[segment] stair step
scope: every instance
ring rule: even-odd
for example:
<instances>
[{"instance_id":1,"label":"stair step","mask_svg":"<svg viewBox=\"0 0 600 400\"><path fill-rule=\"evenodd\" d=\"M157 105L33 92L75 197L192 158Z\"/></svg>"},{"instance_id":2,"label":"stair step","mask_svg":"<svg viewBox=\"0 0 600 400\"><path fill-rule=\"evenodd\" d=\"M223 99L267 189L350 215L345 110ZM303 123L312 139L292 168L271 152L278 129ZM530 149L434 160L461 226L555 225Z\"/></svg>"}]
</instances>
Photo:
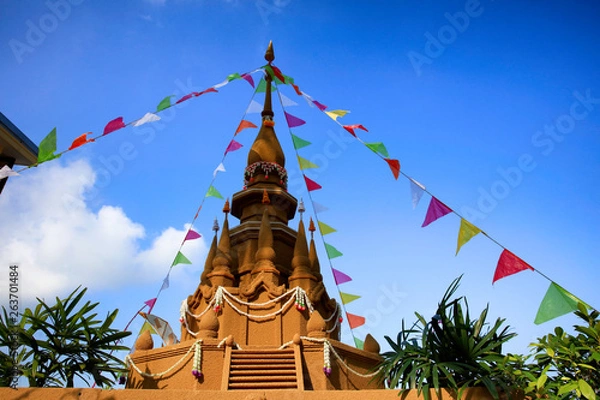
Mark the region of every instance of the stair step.
<instances>
[{"instance_id":1,"label":"stair step","mask_svg":"<svg viewBox=\"0 0 600 400\"><path fill-rule=\"evenodd\" d=\"M276 360L254 359L240 359L238 360L231 360L231 364L234 365L250 364L265 365L284 365L288 364L290 365L294 365L294 361L293 359L287 360Z\"/></svg>"},{"instance_id":2,"label":"stair step","mask_svg":"<svg viewBox=\"0 0 600 400\"><path fill-rule=\"evenodd\" d=\"M231 376L229 382L230 385L236 382L258 382L265 383L286 382L291 382L295 383L296 381L295 376Z\"/></svg>"},{"instance_id":3,"label":"stair step","mask_svg":"<svg viewBox=\"0 0 600 400\"><path fill-rule=\"evenodd\" d=\"M233 370L230 372L230 376L259 376L263 375L270 376L282 376L287 375L295 377L296 373L295 369L279 370L253 370L247 369L249 370Z\"/></svg>"},{"instance_id":4,"label":"stair step","mask_svg":"<svg viewBox=\"0 0 600 400\"><path fill-rule=\"evenodd\" d=\"M297 389L297 384L290 382L237 382L229 384L229 390L244 389Z\"/></svg>"},{"instance_id":5,"label":"stair step","mask_svg":"<svg viewBox=\"0 0 600 400\"><path fill-rule=\"evenodd\" d=\"M232 354L232 360L235 359L249 359L247 358L256 359L293 359L294 357L293 353L291 354L278 354L267 353L263 354Z\"/></svg>"},{"instance_id":6,"label":"stair step","mask_svg":"<svg viewBox=\"0 0 600 400\"><path fill-rule=\"evenodd\" d=\"M237 370L295 370L295 364L289 363L287 364L266 364L268 365L260 364L243 364L231 365L230 368L232 371Z\"/></svg>"}]
</instances>

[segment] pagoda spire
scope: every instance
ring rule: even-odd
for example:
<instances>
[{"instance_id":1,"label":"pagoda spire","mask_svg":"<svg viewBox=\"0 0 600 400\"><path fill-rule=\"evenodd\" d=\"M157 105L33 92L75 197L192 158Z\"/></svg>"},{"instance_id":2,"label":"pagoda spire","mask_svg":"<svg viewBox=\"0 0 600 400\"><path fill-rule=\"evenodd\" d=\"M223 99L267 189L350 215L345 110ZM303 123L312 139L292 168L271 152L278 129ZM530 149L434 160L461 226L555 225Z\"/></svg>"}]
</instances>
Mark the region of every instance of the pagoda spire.
<instances>
[{"instance_id":1,"label":"pagoda spire","mask_svg":"<svg viewBox=\"0 0 600 400\"><path fill-rule=\"evenodd\" d=\"M227 218L229 211L229 202L227 199L223 211L225 214L221 236L216 251L215 255L212 261L212 272L207 276L212 284L212 286L229 286L233 285L234 277L231 273L232 260L231 251L229 227L228 218Z\"/></svg>"},{"instance_id":2,"label":"pagoda spire","mask_svg":"<svg viewBox=\"0 0 600 400\"><path fill-rule=\"evenodd\" d=\"M311 274L311 269L309 257L309 252L306 237L304 224L301 218L299 223L297 236L293 254L292 263L293 272L291 277L295 277L301 275Z\"/></svg>"},{"instance_id":3,"label":"pagoda spire","mask_svg":"<svg viewBox=\"0 0 600 400\"><path fill-rule=\"evenodd\" d=\"M319 281L323 280L322 279L322 275L320 269L320 265L316 249L314 238L314 233L316 229L313 221L311 216L309 227L309 231L311 232L311 236L309 254L309 259L311 267L312 272Z\"/></svg>"}]
</instances>

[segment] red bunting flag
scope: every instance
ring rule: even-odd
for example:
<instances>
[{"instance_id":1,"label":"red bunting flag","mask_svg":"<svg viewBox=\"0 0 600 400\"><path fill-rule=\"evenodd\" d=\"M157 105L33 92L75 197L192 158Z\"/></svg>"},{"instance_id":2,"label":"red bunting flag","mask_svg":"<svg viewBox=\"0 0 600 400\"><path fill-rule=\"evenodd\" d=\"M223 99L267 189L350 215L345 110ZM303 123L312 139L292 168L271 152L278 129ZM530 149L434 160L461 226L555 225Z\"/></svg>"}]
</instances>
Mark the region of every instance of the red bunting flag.
<instances>
[{"instance_id":1,"label":"red bunting flag","mask_svg":"<svg viewBox=\"0 0 600 400\"><path fill-rule=\"evenodd\" d=\"M364 317L356 315L350 313L346 313L348 322L350 326L351 329L354 329L365 324L366 321Z\"/></svg>"},{"instance_id":2,"label":"red bunting flag","mask_svg":"<svg viewBox=\"0 0 600 400\"><path fill-rule=\"evenodd\" d=\"M94 141L94 139L87 139L87 134L91 134L93 132L86 132L81 135L74 140L68 150L72 150L83 145Z\"/></svg>"},{"instance_id":3,"label":"red bunting flag","mask_svg":"<svg viewBox=\"0 0 600 400\"><path fill-rule=\"evenodd\" d=\"M235 135L236 135L244 129L249 128L257 128L257 126L253 123L250 121L246 120L242 120L236 130Z\"/></svg>"},{"instance_id":4,"label":"red bunting flag","mask_svg":"<svg viewBox=\"0 0 600 400\"><path fill-rule=\"evenodd\" d=\"M300 90L298 85L291 83L293 84L291 84L297 94L297 95L302 96L302 92Z\"/></svg>"},{"instance_id":5,"label":"red bunting flag","mask_svg":"<svg viewBox=\"0 0 600 400\"><path fill-rule=\"evenodd\" d=\"M145 301L144 304L146 304L149 308L148 314L149 312L150 314L157 300L157 298L152 298L152 299Z\"/></svg>"},{"instance_id":6,"label":"red bunting flag","mask_svg":"<svg viewBox=\"0 0 600 400\"><path fill-rule=\"evenodd\" d=\"M300 126L305 124L306 122L303 120L288 113L284 111L284 112L289 128L292 128Z\"/></svg>"},{"instance_id":7,"label":"red bunting flag","mask_svg":"<svg viewBox=\"0 0 600 400\"><path fill-rule=\"evenodd\" d=\"M218 93L218 89L217 91L214 87L209 87L211 88L205 89L204 91L198 92L194 92L195 96L200 96L207 93L213 92Z\"/></svg>"},{"instance_id":8,"label":"red bunting flag","mask_svg":"<svg viewBox=\"0 0 600 400\"><path fill-rule=\"evenodd\" d=\"M244 146L235 140L231 140L225 152L226 155L229 152L231 152L239 149Z\"/></svg>"},{"instance_id":9,"label":"red bunting flag","mask_svg":"<svg viewBox=\"0 0 600 400\"><path fill-rule=\"evenodd\" d=\"M334 268L332 268L334 279L337 285L339 285L347 282L352 281L352 278L346 274Z\"/></svg>"},{"instance_id":10,"label":"red bunting flag","mask_svg":"<svg viewBox=\"0 0 600 400\"><path fill-rule=\"evenodd\" d=\"M125 127L125 125L123 121L123 117L118 117L108 123L105 127L103 132L103 136L108 134Z\"/></svg>"},{"instance_id":11,"label":"red bunting flag","mask_svg":"<svg viewBox=\"0 0 600 400\"><path fill-rule=\"evenodd\" d=\"M250 74L243 74L242 73L241 78L247 81L254 89L255 85L253 78Z\"/></svg>"},{"instance_id":12,"label":"red bunting flag","mask_svg":"<svg viewBox=\"0 0 600 400\"><path fill-rule=\"evenodd\" d=\"M195 231L191 229L187 232L185 239L184 240L184 241L197 239L201 237L201 235Z\"/></svg>"},{"instance_id":13,"label":"red bunting flag","mask_svg":"<svg viewBox=\"0 0 600 400\"><path fill-rule=\"evenodd\" d=\"M534 268L518 257L506 249L504 249L500 256L494 275L493 279L493 283L500 279L517 273L528 269L534 271Z\"/></svg>"},{"instance_id":14,"label":"red bunting flag","mask_svg":"<svg viewBox=\"0 0 600 400\"><path fill-rule=\"evenodd\" d=\"M307 188L308 191L312 191L317 190L322 188L322 186L310 179L304 175L305 181Z\"/></svg>"},{"instance_id":15,"label":"red bunting flag","mask_svg":"<svg viewBox=\"0 0 600 400\"><path fill-rule=\"evenodd\" d=\"M343 125L343 128L347 131L353 136L356 137L356 134L354 133L354 129L361 129L367 132L369 131L362 125L360 124L356 124L354 125Z\"/></svg>"},{"instance_id":16,"label":"red bunting flag","mask_svg":"<svg viewBox=\"0 0 600 400\"><path fill-rule=\"evenodd\" d=\"M323 111L328 108L327 107L327 106L317 101L314 100L312 101L314 105L318 108L319 108L319 110Z\"/></svg>"},{"instance_id":17,"label":"red bunting flag","mask_svg":"<svg viewBox=\"0 0 600 400\"><path fill-rule=\"evenodd\" d=\"M425 227L436 220L452 212L452 210L444 204L434 197L432 197L429 205L425 219L421 227Z\"/></svg>"},{"instance_id":18,"label":"red bunting flag","mask_svg":"<svg viewBox=\"0 0 600 400\"><path fill-rule=\"evenodd\" d=\"M400 171L400 164L398 160L394 159L384 158L384 159L388 164L396 180L398 179Z\"/></svg>"},{"instance_id":19,"label":"red bunting flag","mask_svg":"<svg viewBox=\"0 0 600 400\"><path fill-rule=\"evenodd\" d=\"M176 104L178 104L191 98L198 95L198 93L197 92L193 92L191 93L186 95L182 97L178 100L177 99Z\"/></svg>"},{"instance_id":20,"label":"red bunting flag","mask_svg":"<svg viewBox=\"0 0 600 400\"><path fill-rule=\"evenodd\" d=\"M275 66L271 66L274 74L283 84L287 83L285 77L279 68Z\"/></svg>"}]
</instances>

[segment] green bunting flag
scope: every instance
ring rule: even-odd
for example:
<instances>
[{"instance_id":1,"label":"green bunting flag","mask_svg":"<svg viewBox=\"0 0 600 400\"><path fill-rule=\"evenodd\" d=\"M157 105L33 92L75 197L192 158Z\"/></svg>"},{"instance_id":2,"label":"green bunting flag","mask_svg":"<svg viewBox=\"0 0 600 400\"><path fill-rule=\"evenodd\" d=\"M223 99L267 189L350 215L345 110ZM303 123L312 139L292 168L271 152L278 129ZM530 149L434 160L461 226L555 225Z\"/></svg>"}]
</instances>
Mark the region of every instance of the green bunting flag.
<instances>
[{"instance_id":1,"label":"green bunting flag","mask_svg":"<svg viewBox=\"0 0 600 400\"><path fill-rule=\"evenodd\" d=\"M382 142L377 142L373 143L365 143L366 146L374 152L382 155L385 157L389 157L389 154L386 148Z\"/></svg>"},{"instance_id":2,"label":"green bunting flag","mask_svg":"<svg viewBox=\"0 0 600 400\"><path fill-rule=\"evenodd\" d=\"M337 230L330 226L320 221L318 223L321 234L322 235L324 236L331 233L337 232Z\"/></svg>"},{"instance_id":3,"label":"green bunting flag","mask_svg":"<svg viewBox=\"0 0 600 400\"><path fill-rule=\"evenodd\" d=\"M208 190L205 196L206 197L215 197L220 199L224 199L224 198L218 191L215 187L211 185Z\"/></svg>"},{"instance_id":4,"label":"green bunting flag","mask_svg":"<svg viewBox=\"0 0 600 400\"><path fill-rule=\"evenodd\" d=\"M541 303L534 321L535 324L540 324L577 310L579 303L585 304L579 299L552 281Z\"/></svg>"},{"instance_id":5,"label":"green bunting flag","mask_svg":"<svg viewBox=\"0 0 600 400\"><path fill-rule=\"evenodd\" d=\"M56 126L40 143L38 150L38 164L54 159L60 156L53 154L56 150Z\"/></svg>"},{"instance_id":6,"label":"green bunting flag","mask_svg":"<svg viewBox=\"0 0 600 400\"><path fill-rule=\"evenodd\" d=\"M343 254L333 246L326 243L325 242L325 246L327 254L329 259L331 259L342 256Z\"/></svg>"},{"instance_id":7,"label":"green bunting flag","mask_svg":"<svg viewBox=\"0 0 600 400\"><path fill-rule=\"evenodd\" d=\"M354 336L354 340L356 348L362 350L364 349L364 341L361 340L355 337Z\"/></svg>"},{"instance_id":8,"label":"green bunting flag","mask_svg":"<svg viewBox=\"0 0 600 400\"><path fill-rule=\"evenodd\" d=\"M257 86L256 93L262 93L266 92L266 81L263 79L261 79L261 80ZM271 88L272 91L276 91L274 90L276 89L274 85L272 85Z\"/></svg>"},{"instance_id":9,"label":"green bunting flag","mask_svg":"<svg viewBox=\"0 0 600 400\"><path fill-rule=\"evenodd\" d=\"M227 80L230 82L236 79L241 79L241 75L238 73L234 73L227 76Z\"/></svg>"},{"instance_id":10,"label":"green bunting flag","mask_svg":"<svg viewBox=\"0 0 600 400\"><path fill-rule=\"evenodd\" d=\"M171 107L171 97L173 97L173 95L168 95L170 96L166 96L157 106L157 112L159 112L167 108Z\"/></svg>"},{"instance_id":11,"label":"green bunting flag","mask_svg":"<svg viewBox=\"0 0 600 400\"><path fill-rule=\"evenodd\" d=\"M292 133L292 137L294 148L297 150L307 146L311 144L311 142L305 140L293 134Z\"/></svg>"},{"instance_id":12,"label":"green bunting flag","mask_svg":"<svg viewBox=\"0 0 600 400\"><path fill-rule=\"evenodd\" d=\"M344 305L349 303L362 297L360 296L351 294L340 292L340 294L342 302Z\"/></svg>"},{"instance_id":13,"label":"green bunting flag","mask_svg":"<svg viewBox=\"0 0 600 400\"><path fill-rule=\"evenodd\" d=\"M310 169L319 168L319 166L315 164L310 161L298 156L298 160L301 171L302 170Z\"/></svg>"},{"instance_id":14,"label":"green bunting flag","mask_svg":"<svg viewBox=\"0 0 600 400\"><path fill-rule=\"evenodd\" d=\"M180 252L178 252L171 266L172 267L179 264L192 264L192 262L185 256Z\"/></svg>"}]
</instances>

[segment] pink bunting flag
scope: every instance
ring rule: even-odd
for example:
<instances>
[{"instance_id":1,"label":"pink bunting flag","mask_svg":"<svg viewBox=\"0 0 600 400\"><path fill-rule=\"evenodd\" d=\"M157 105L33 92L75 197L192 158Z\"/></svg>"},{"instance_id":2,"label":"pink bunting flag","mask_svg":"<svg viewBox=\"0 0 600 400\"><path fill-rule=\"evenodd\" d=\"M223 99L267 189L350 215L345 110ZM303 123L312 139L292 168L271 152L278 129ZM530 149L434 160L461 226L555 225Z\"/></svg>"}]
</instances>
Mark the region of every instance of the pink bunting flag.
<instances>
[{"instance_id":1,"label":"pink bunting flag","mask_svg":"<svg viewBox=\"0 0 600 400\"><path fill-rule=\"evenodd\" d=\"M528 269L534 271L534 268L508 250L504 249L499 259L494 275L493 279L493 283L500 279L517 273Z\"/></svg>"},{"instance_id":2,"label":"pink bunting flag","mask_svg":"<svg viewBox=\"0 0 600 400\"><path fill-rule=\"evenodd\" d=\"M315 100L312 100L313 104L320 110L323 111L328 108L327 107L327 106Z\"/></svg>"},{"instance_id":3,"label":"pink bunting flag","mask_svg":"<svg viewBox=\"0 0 600 400\"><path fill-rule=\"evenodd\" d=\"M347 282L352 281L352 278L346 274L334 268L332 268L334 279L337 285L339 285Z\"/></svg>"},{"instance_id":4,"label":"pink bunting flag","mask_svg":"<svg viewBox=\"0 0 600 400\"><path fill-rule=\"evenodd\" d=\"M400 165L399 160L394 159L384 158L384 159L388 164L396 180L398 179L400 172Z\"/></svg>"},{"instance_id":5,"label":"pink bunting flag","mask_svg":"<svg viewBox=\"0 0 600 400\"><path fill-rule=\"evenodd\" d=\"M231 152L239 149L244 146L235 140L231 140L225 152L226 155L229 152Z\"/></svg>"},{"instance_id":6,"label":"pink bunting flag","mask_svg":"<svg viewBox=\"0 0 600 400\"><path fill-rule=\"evenodd\" d=\"M153 298L153 299L148 300L144 302L149 308L148 314L149 312L150 314L157 300L157 298Z\"/></svg>"},{"instance_id":7,"label":"pink bunting flag","mask_svg":"<svg viewBox=\"0 0 600 400\"><path fill-rule=\"evenodd\" d=\"M425 219L421 227L425 227L436 220L452 212L452 210L444 204L434 197L432 197L429 205Z\"/></svg>"},{"instance_id":8,"label":"pink bunting flag","mask_svg":"<svg viewBox=\"0 0 600 400\"><path fill-rule=\"evenodd\" d=\"M125 125L123 121L123 117L118 117L108 123L105 127L103 132L103 136L108 134L125 127Z\"/></svg>"},{"instance_id":9,"label":"pink bunting flag","mask_svg":"<svg viewBox=\"0 0 600 400\"><path fill-rule=\"evenodd\" d=\"M284 112L289 128L292 128L300 126L305 124L306 122L303 120L288 113L284 111Z\"/></svg>"},{"instance_id":10,"label":"pink bunting flag","mask_svg":"<svg viewBox=\"0 0 600 400\"><path fill-rule=\"evenodd\" d=\"M184 241L197 239L201 237L201 235L195 231L191 229L187 232L185 239L184 240Z\"/></svg>"},{"instance_id":11,"label":"pink bunting flag","mask_svg":"<svg viewBox=\"0 0 600 400\"><path fill-rule=\"evenodd\" d=\"M368 132L368 131L363 125L359 124L354 124L356 125L343 125L343 128L347 131L353 136L356 137L356 135L354 131L354 129L360 129L365 131Z\"/></svg>"},{"instance_id":12,"label":"pink bunting flag","mask_svg":"<svg viewBox=\"0 0 600 400\"><path fill-rule=\"evenodd\" d=\"M304 175L305 181L307 188L308 191L312 191L317 190L322 188L322 186L310 179Z\"/></svg>"},{"instance_id":13,"label":"pink bunting flag","mask_svg":"<svg viewBox=\"0 0 600 400\"><path fill-rule=\"evenodd\" d=\"M243 74L242 73L241 78L245 80L254 88L255 86L253 78L250 74Z\"/></svg>"}]
</instances>

